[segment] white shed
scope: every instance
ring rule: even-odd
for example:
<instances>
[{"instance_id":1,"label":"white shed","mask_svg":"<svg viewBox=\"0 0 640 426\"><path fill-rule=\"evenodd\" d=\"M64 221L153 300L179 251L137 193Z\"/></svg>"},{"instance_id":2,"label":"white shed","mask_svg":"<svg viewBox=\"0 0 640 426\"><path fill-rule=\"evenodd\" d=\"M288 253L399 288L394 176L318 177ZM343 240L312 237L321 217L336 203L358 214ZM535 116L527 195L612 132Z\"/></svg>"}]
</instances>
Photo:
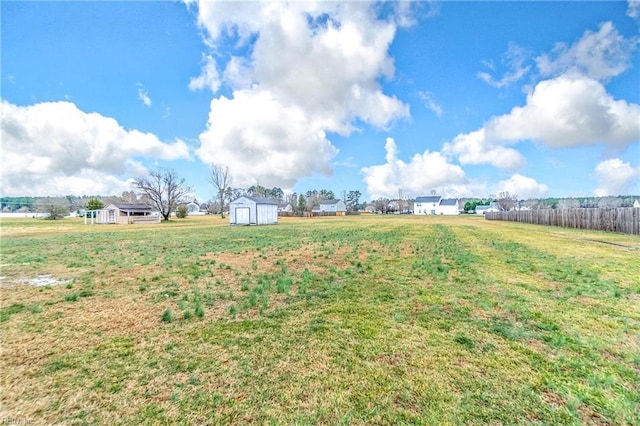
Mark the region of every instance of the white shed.
<instances>
[{"instance_id":1,"label":"white shed","mask_svg":"<svg viewBox=\"0 0 640 426\"><path fill-rule=\"evenodd\" d=\"M137 203L120 203L116 204L111 204L102 209L93 212L96 223L109 224L113 223L122 224L147 223L160 223L161 219L160 213L148 205ZM85 224L86 218L89 215L85 215Z\"/></svg>"},{"instance_id":2,"label":"white shed","mask_svg":"<svg viewBox=\"0 0 640 426\"><path fill-rule=\"evenodd\" d=\"M268 198L258 197L242 196L231 202L229 208L229 213L230 225L259 225L276 224L278 220L278 206L277 202Z\"/></svg>"}]
</instances>

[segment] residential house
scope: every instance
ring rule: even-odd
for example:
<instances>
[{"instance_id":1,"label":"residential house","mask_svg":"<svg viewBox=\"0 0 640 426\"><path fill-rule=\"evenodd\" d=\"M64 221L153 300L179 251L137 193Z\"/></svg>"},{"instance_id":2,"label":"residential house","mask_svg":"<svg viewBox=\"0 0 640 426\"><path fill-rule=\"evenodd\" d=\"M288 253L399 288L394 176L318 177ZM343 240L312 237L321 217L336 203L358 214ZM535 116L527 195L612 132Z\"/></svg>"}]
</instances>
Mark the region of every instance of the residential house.
<instances>
[{"instance_id":1,"label":"residential house","mask_svg":"<svg viewBox=\"0 0 640 426\"><path fill-rule=\"evenodd\" d=\"M189 202L191 203L186 204L187 211L189 215L195 215L200 214L200 206L194 202Z\"/></svg>"},{"instance_id":2,"label":"residential house","mask_svg":"<svg viewBox=\"0 0 640 426\"><path fill-rule=\"evenodd\" d=\"M442 198L441 196L423 196L415 198L413 213L414 211L414 215L436 215L438 211L438 207Z\"/></svg>"},{"instance_id":3,"label":"residential house","mask_svg":"<svg viewBox=\"0 0 640 426\"><path fill-rule=\"evenodd\" d=\"M483 215L488 212L497 212L501 210L494 204L496 203L492 203L489 205L477 205L475 209L476 214L483 214Z\"/></svg>"},{"instance_id":4,"label":"residential house","mask_svg":"<svg viewBox=\"0 0 640 426\"><path fill-rule=\"evenodd\" d=\"M320 202L318 206L313 209L313 213L334 213L337 215L344 215L346 211L346 206L343 200L336 199L326 200Z\"/></svg>"},{"instance_id":5,"label":"residential house","mask_svg":"<svg viewBox=\"0 0 640 426\"><path fill-rule=\"evenodd\" d=\"M95 222L101 224L123 224L146 223L160 223L161 219L160 213L149 205L137 203L118 203L116 204L111 204L104 208L95 211Z\"/></svg>"},{"instance_id":6,"label":"residential house","mask_svg":"<svg viewBox=\"0 0 640 426\"><path fill-rule=\"evenodd\" d=\"M289 215L293 213L293 208L291 204L289 203L280 203L278 206L278 213L281 214L285 215Z\"/></svg>"},{"instance_id":7,"label":"residential house","mask_svg":"<svg viewBox=\"0 0 640 426\"><path fill-rule=\"evenodd\" d=\"M376 211L375 206L371 205L367 205L364 210L364 214L365 213L371 214L378 213L378 211Z\"/></svg>"},{"instance_id":8,"label":"residential house","mask_svg":"<svg viewBox=\"0 0 640 426\"><path fill-rule=\"evenodd\" d=\"M429 196L417 197L414 203L413 212L414 215L456 215L460 214L460 204L458 199L450 198L452 199L445 199L440 196L437 195L433 196Z\"/></svg>"},{"instance_id":9,"label":"residential house","mask_svg":"<svg viewBox=\"0 0 640 426\"><path fill-rule=\"evenodd\" d=\"M444 215L460 215L460 208L459 204L458 199L450 198L452 199L441 199L438 207L437 214Z\"/></svg>"},{"instance_id":10,"label":"residential house","mask_svg":"<svg viewBox=\"0 0 640 426\"><path fill-rule=\"evenodd\" d=\"M278 221L278 203L272 199L261 197L245 196L241 196L229 204L229 215L230 225L259 225L276 224Z\"/></svg>"}]
</instances>

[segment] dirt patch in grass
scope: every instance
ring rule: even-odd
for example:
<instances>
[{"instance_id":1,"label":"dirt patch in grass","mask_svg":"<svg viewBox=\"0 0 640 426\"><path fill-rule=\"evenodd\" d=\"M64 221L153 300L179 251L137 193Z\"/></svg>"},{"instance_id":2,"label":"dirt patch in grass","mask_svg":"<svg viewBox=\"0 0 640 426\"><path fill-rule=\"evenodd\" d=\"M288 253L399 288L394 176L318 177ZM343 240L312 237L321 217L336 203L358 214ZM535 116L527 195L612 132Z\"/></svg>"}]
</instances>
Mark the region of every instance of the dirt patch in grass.
<instances>
[{"instance_id":1,"label":"dirt patch in grass","mask_svg":"<svg viewBox=\"0 0 640 426\"><path fill-rule=\"evenodd\" d=\"M281 271L284 265L290 272L301 272L307 269L311 272L319 274L325 273L330 266L336 269L343 269L352 265L354 261L366 262L374 250L381 250L381 245L375 242L367 243L366 247L359 245L355 254L353 247L335 244L308 243L294 250L267 250L263 252L255 252L247 251L239 253L224 252L220 253L208 253L202 256L201 260L216 260L216 273L222 273L226 270L239 271L243 273L255 271L262 273L272 274Z\"/></svg>"},{"instance_id":2,"label":"dirt patch in grass","mask_svg":"<svg viewBox=\"0 0 640 426\"><path fill-rule=\"evenodd\" d=\"M4 286L23 285L28 285L36 287L54 286L58 285L71 283L73 279L56 278L51 275L47 274L48 275L39 275L35 277L31 278L15 278L10 280L5 277L0 277L0 285Z\"/></svg>"},{"instance_id":3,"label":"dirt patch in grass","mask_svg":"<svg viewBox=\"0 0 640 426\"><path fill-rule=\"evenodd\" d=\"M548 404L556 409L562 408L566 407L566 402L564 398L552 392L542 392L541 395L544 401Z\"/></svg>"}]
</instances>

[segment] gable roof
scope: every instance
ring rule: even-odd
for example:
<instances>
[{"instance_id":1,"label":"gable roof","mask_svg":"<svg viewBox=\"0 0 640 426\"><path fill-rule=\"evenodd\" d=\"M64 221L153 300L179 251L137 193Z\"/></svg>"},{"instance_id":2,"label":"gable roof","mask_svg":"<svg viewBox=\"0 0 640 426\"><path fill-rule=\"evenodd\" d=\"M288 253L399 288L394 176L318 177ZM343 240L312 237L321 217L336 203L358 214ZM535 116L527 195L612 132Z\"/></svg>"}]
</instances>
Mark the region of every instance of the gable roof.
<instances>
[{"instance_id":1,"label":"gable roof","mask_svg":"<svg viewBox=\"0 0 640 426\"><path fill-rule=\"evenodd\" d=\"M319 204L327 205L331 205L338 204L338 203L343 200L335 199L331 199L333 200L325 200L320 202Z\"/></svg>"},{"instance_id":2,"label":"gable roof","mask_svg":"<svg viewBox=\"0 0 640 426\"><path fill-rule=\"evenodd\" d=\"M273 199L265 197L249 196L245 196L238 197L238 199L243 198L245 198L255 202L257 204L259 204L278 205L277 201L274 201ZM233 201L237 201L237 198L236 200Z\"/></svg>"},{"instance_id":3,"label":"gable roof","mask_svg":"<svg viewBox=\"0 0 640 426\"><path fill-rule=\"evenodd\" d=\"M440 201L440 205L443 206L453 206L457 205L458 200L456 199L443 199Z\"/></svg>"},{"instance_id":4,"label":"gable roof","mask_svg":"<svg viewBox=\"0 0 640 426\"><path fill-rule=\"evenodd\" d=\"M436 203L440 201L441 197L442 196L423 196L421 197L417 197L415 201L415 202L422 203Z\"/></svg>"}]
</instances>

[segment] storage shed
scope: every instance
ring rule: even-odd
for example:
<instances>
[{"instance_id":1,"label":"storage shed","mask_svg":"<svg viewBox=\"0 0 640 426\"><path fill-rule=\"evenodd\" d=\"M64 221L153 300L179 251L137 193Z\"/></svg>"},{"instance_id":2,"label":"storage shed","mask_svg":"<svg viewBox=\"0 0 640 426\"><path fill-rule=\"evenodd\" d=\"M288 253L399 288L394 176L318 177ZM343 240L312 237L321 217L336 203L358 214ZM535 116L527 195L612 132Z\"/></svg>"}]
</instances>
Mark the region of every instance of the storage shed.
<instances>
[{"instance_id":1,"label":"storage shed","mask_svg":"<svg viewBox=\"0 0 640 426\"><path fill-rule=\"evenodd\" d=\"M278 220L278 206L277 202L269 198L245 196L242 196L230 203L229 212L230 225L259 225L276 224Z\"/></svg>"},{"instance_id":2,"label":"storage shed","mask_svg":"<svg viewBox=\"0 0 640 426\"><path fill-rule=\"evenodd\" d=\"M104 208L94 212L96 223L107 224L115 223L120 224L149 223L160 223L161 219L160 213L148 205L132 203L121 203L117 204L111 204Z\"/></svg>"}]
</instances>

